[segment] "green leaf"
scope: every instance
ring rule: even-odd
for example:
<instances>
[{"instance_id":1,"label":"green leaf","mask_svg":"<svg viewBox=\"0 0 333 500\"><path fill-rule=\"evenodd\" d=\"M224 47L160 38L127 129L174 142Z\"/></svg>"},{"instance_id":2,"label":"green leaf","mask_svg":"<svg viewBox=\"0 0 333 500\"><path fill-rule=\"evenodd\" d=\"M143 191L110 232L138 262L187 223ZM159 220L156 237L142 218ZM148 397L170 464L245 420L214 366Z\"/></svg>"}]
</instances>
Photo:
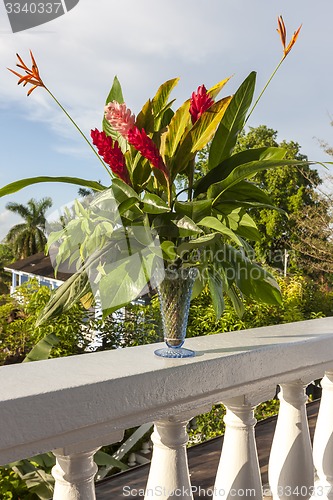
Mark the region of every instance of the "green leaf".
<instances>
[{"instance_id":1,"label":"green leaf","mask_svg":"<svg viewBox=\"0 0 333 500\"><path fill-rule=\"evenodd\" d=\"M208 90L208 94L214 99L215 99L224 86L227 84L231 77L228 77L223 80L219 82Z\"/></svg>"},{"instance_id":2,"label":"green leaf","mask_svg":"<svg viewBox=\"0 0 333 500\"><path fill-rule=\"evenodd\" d=\"M106 105L110 102L115 101L121 104L122 102L123 104L124 100L120 83L117 77L115 75L111 89L106 99L105 103Z\"/></svg>"},{"instance_id":3,"label":"green leaf","mask_svg":"<svg viewBox=\"0 0 333 500\"><path fill-rule=\"evenodd\" d=\"M273 205L271 198L261 189L257 186L249 181L243 180L238 183L234 186L227 190L220 199L220 204L229 204L236 203L240 201L257 202L268 205ZM218 183L212 185L209 191L211 198L216 198L220 193L219 188L220 184Z\"/></svg>"},{"instance_id":4,"label":"green leaf","mask_svg":"<svg viewBox=\"0 0 333 500\"><path fill-rule=\"evenodd\" d=\"M160 214L155 217L151 225L152 229L158 233L161 238L166 239L170 239L179 237L179 230L175 224L174 218L176 214L168 212L168 213Z\"/></svg>"},{"instance_id":5,"label":"green leaf","mask_svg":"<svg viewBox=\"0 0 333 500\"><path fill-rule=\"evenodd\" d=\"M183 202L175 201L174 208L177 214L186 215L191 218L194 222L198 222L200 220L204 217L211 214L212 200L200 200L191 202L189 201Z\"/></svg>"},{"instance_id":6,"label":"green leaf","mask_svg":"<svg viewBox=\"0 0 333 500\"><path fill-rule=\"evenodd\" d=\"M186 168L190 160L192 159L196 152L204 148L212 138L221 119L232 97L228 96L213 104L198 120L189 131L179 146L174 158L173 167L173 175L180 172Z\"/></svg>"},{"instance_id":7,"label":"green leaf","mask_svg":"<svg viewBox=\"0 0 333 500\"><path fill-rule=\"evenodd\" d=\"M83 297L90 291L90 287L87 275L85 272L77 272L68 279L58 288L55 291L51 296L49 301L41 312L36 323L36 327L40 326L41 324L55 316L59 315L63 311L68 309L75 303Z\"/></svg>"},{"instance_id":8,"label":"green leaf","mask_svg":"<svg viewBox=\"0 0 333 500\"><path fill-rule=\"evenodd\" d=\"M174 112L169 106L163 113L163 115L160 122L160 130L162 130L168 126L174 114Z\"/></svg>"},{"instance_id":9,"label":"green leaf","mask_svg":"<svg viewBox=\"0 0 333 500\"><path fill-rule=\"evenodd\" d=\"M175 245L173 242L166 240L160 244L163 254L163 256L165 259L173 261L174 260L177 258L177 254L176 250Z\"/></svg>"},{"instance_id":10,"label":"green leaf","mask_svg":"<svg viewBox=\"0 0 333 500\"><path fill-rule=\"evenodd\" d=\"M0 197L7 195L12 194L19 191L24 188L31 185L46 182L56 182L72 184L83 186L94 190L95 191L103 191L106 187L97 182L74 177L59 177L37 176L39 177L28 178L19 180L9 184L5 186L0 189Z\"/></svg>"},{"instance_id":11,"label":"green leaf","mask_svg":"<svg viewBox=\"0 0 333 500\"><path fill-rule=\"evenodd\" d=\"M99 466L111 466L117 468L121 470L128 470L129 467L125 464L119 460L113 457L113 456L99 450L95 453L94 458L95 463Z\"/></svg>"},{"instance_id":12,"label":"green leaf","mask_svg":"<svg viewBox=\"0 0 333 500\"><path fill-rule=\"evenodd\" d=\"M161 151L164 155L168 164L168 160L173 158L180 141L187 127L190 123L190 113L189 115L190 101L188 100L178 109L177 109L173 116L163 139L165 142L164 150Z\"/></svg>"},{"instance_id":13,"label":"green leaf","mask_svg":"<svg viewBox=\"0 0 333 500\"><path fill-rule=\"evenodd\" d=\"M183 252L191 250L202 247L205 247L211 245L217 237L220 237L220 233L212 233L208 234L180 244L177 249L177 254L181 256Z\"/></svg>"},{"instance_id":14,"label":"green leaf","mask_svg":"<svg viewBox=\"0 0 333 500\"><path fill-rule=\"evenodd\" d=\"M150 99L145 103L145 104L142 109L138 115L136 119L136 125L140 130L144 128L147 134L154 132L154 120L152 103Z\"/></svg>"},{"instance_id":15,"label":"green leaf","mask_svg":"<svg viewBox=\"0 0 333 500\"><path fill-rule=\"evenodd\" d=\"M167 81L162 84L157 91L152 101L152 105L155 117L157 117L166 106L170 94L173 88L178 84L179 78L175 78Z\"/></svg>"},{"instance_id":16,"label":"green leaf","mask_svg":"<svg viewBox=\"0 0 333 500\"><path fill-rule=\"evenodd\" d=\"M208 267L208 284L212 301L212 304L215 312L216 320L220 319L225 307L223 295L223 283L220 275L219 274L218 270L213 267Z\"/></svg>"},{"instance_id":17,"label":"green leaf","mask_svg":"<svg viewBox=\"0 0 333 500\"><path fill-rule=\"evenodd\" d=\"M137 204L138 204L138 200L137 197L131 197L121 202L121 203L118 207L118 211L120 215L123 215L125 213ZM139 209L138 207L134 207L136 208L136 212L140 210Z\"/></svg>"},{"instance_id":18,"label":"green leaf","mask_svg":"<svg viewBox=\"0 0 333 500\"><path fill-rule=\"evenodd\" d=\"M148 193L146 192L143 199L144 209L145 213L155 214L159 214L167 212L170 212L170 209L168 205L158 196L154 194Z\"/></svg>"},{"instance_id":19,"label":"green leaf","mask_svg":"<svg viewBox=\"0 0 333 500\"><path fill-rule=\"evenodd\" d=\"M43 360L48 359L51 351L53 347L59 343L59 338L54 334L52 333L47 335L37 343L27 355L23 361L23 362L27 362Z\"/></svg>"},{"instance_id":20,"label":"green leaf","mask_svg":"<svg viewBox=\"0 0 333 500\"><path fill-rule=\"evenodd\" d=\"M294 166L302 164L309 164L312 162L307 162L296 160L260 160L247 163L234 168L232 172L225 179L218 183L219 195L213 200L213 205L220 203L223 193L244 179L253 177L257 172L268 169L284 166Z\"/></svg>"},{"instance_id":21,"label":"green leaf","mask_svg":"<svg viewBox=\"0 0 333 500\"><path fill-rule=\"evenodd\" d=\"M235 145L236 144L239 132L243 129L247 113L252 101L255 87L256 75L255 71L250 73L250 74L241 85L231 100L225 113L217 130L211 145L208 162L208 169L210 170L217 166L225 159L230 156Z\"/></svg>"},{"instance_id":22,"label":"green leaf","mask_svg":"<svg viewBox=\"0 0 333 500\"><path fill-rule=\"evenodd\" d=\"M249 214L245 213L244 209L239 207L236 209L234 209L225 214L225 220L228 227L229 227L239 235L250 240L255 241L261 241L261 236L256 225L256 224Z\"/></svg>"},{"instance_id":23,"label":"green leaf","mask_svg":"<svg viewBox=\"0 0 333 500\"><path fill-rule=\"evenodd\" d=\"M139 154L138 153L139 158L138 162L135 164L132 175L134 185L138 191L139 192L141 187L146 184L148 180L151 175L152 170L150 165L148 161L143 157Z\"/></svg>"},{"instance_id":24,"label":"green leaf","mask_svg":"<svg viewBox=\"0 0 333 500\"><path fill-rule=\"evenodd\" d=\"M139 200L139 197L135 190L130 186L121 180L119 179L113 179L111 189L113 193L115 198L119 204L125 201L129 198L135 198Z\"/></svg>"},{"instance_id":25,"label":"green leaf","mask_svg":"<svg viewBox=\"0 0 333 500\"><path fill-rule=\"evenodd\" d=\"M223 223L216 218L217 217L208 216L203 219L199 222L198 223L199 226L203 226L212 229L221 233L227 236L236 243L241 246L243 245L235 233Z\"/></svg>"},{"instance_id":26,"label":"green leaf","mask_svg":"<svg viewBox=\"0 0 333 500\"><path fill-rule=\"evenodd\" d=\"M226 292L229 297L236 312L239 318L243 317L245 311L244 304L241 298L234 285L231 285L227 290Z\"/></svg>"},{"instance_id":27,"label":"green leaf","mask_svg":"<svg viewBox=\"0 0 333 500\"><path fill-rule=\"evenodd\" d=\"M199 273L198 274L193 286L192 292L191 299L192 300L201 294L201 293L204 289L206 285L206 283L202 276L202 274L200 271L202 271L202 269L199 269Z\"/></svg>"},{"instance_id":28,"label":"green leaf","mask_svg":"<svg viewBox=\"0 0 333 500\"><path fill-rule=\"evenodd\" d=\"M268 147L270 148L257 148L244 151L231 156L222 162L216 167L208 172L196 185L194 195L196 197L201 193L206 192L211 185L225 179L237 166L254 161L263 160L279 160L284 158L287 151L283 148Z\"/></svg>"},{"instance_id":29,"label":"green leaf","mask_svg":"<svg viewBox=\"0 0 333 500\"><path fill-rule=\"evenodd\" d=\"M179 231L179 236L184 237L195 235L203 232L192 219L185 215L181 219L177 220L174 220L174 224L178 227Z\"/></svg>"},{"instance_id":30,"label":"green leaf","mask_svg":"<svg viewBox=\"0 0 333 500\"><path fill-rule=\"evenodd\" d=\"M105 266L105 276L102 276L99 283L99 288L100 296L104 317L123 307L137 298L141 293L152 275L152 268L154 264L155 255L148 250L144 256L144 251L140 253L136 253L110 266Z\"/></svg>"},{"instance_id":31,"label":"green leaf","mask_svg":"<svg viewBox=\"0 0 333 500\"><path fill-rule=\"evenodd\" d=\"M273 305L282 305L282 298L280 289L274 277L267 271L257 264L252 262L239 251L228 245L228 255L230 260L233 265L235 272L235 282L237 286L243 294L257 301Z\"/></svg>"},{"instance_id":32,"label":"green leaf","mask_svg":"<svg viewBox=\"0 0 333 500\"><path fill-rule=\"evenodd\" d=\"M45 453L34 456L29 459L31 462L36 463L41 467L51 467L55 465L56 461L55 457L50 451L49 453Z\"/></svg>"}]
</instances>

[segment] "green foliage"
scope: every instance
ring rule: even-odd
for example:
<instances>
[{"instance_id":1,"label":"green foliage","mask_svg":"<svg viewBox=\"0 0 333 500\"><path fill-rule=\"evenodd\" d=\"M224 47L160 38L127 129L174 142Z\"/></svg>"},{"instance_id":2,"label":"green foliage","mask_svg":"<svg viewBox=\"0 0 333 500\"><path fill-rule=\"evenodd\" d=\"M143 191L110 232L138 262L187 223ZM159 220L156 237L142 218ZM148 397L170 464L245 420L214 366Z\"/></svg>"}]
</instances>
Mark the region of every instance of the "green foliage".
<instances>
[{"instance_id":1,"label":"green foliage","mask_svg":"<svg viewBox=\"0 0 333 500\"><path fill-rule=\"evenodd\" d=\"M202 443L210 439L223 435L225 430L225 425L223 419L226 413L226 409L223 404L218 404L213 406L212 410L205 414L200 415L191 420L188 431L189 435L189 446L196 444ZM260 404L256 408L255 413L255 417L258 421L277 415L279 408L279 400L275 398L271 400Z\"/></svg>"},{"instance_id":2,"label":"green foliage","mask_svg":"<svg viewBox=\"0 0 333 500\"><path fill-rule=\"evenodd\" d=\"M54 182L67 183L86 187L95 191L100 191L106 188L99 183L99 182L87 180L79 178L67 177L60 177L38 176L40 177L28 178L19 180L5 186L0 189L0 197L15 193L28 186L35 184L49 182Z\"/></svg>"},{"instance_id":3,"label":"green foliage","mask_svg":"<svg viewBox=\"0 0 333 500\"><path fill-rule=\"evenodd\" d=\"M4 271L4 267L8 264L13 260L13 253L11 249L8 245L4 244L0 244L0 295L3 294L9 293L9 289L11 278L10 274Z\"/></svg>"},{"instance_id":4,"label":"green foliage","mask_svg":"<svg viewBox=\"0 0 333 500\"><path fill-rule=\"evenodd\" d=\"M92 341L95 325L93 321L87 321L91 315L80 304L76 304L70 311L59 316L51 322L47 322L37 328L35 324L38 315L50 298L50 290L46 287L39 287L37 280L32 280L18 287L14 296L2 296L0 308L0 364L14 363L22 361L30 350L39 342L50 334L56 335L59 342L52 350L51 357L65 356L82 353Z\"/></svg>"},{"instance_id":5,"label":"green foliage","mask_svg":"<svg viewBox=\"0 0 333 500\"><path fill-rule=\"evenodd\" d=\"M18 215L24 219L24 223L19 223L11 228L6 237L6 241L11 248L16 259L22 259L44 250L46 242L46 237L44 233L46 221L45 214L46 210L52 206L52 202L51 198L44 198L39 201L32 199L29 200L26 206L25 205L13 202L7 204L6 209Z\"/></svg>"},{"instance_id":6,"label":"green foliage","mask_svg":"<svg viewBox=\"0 0 333 500\"><path fill-rule=\"evenodd\" d=\"M14 256L12 250L9 245L3 243L1 244L0 245L0 265L2 266L8 264L13 261Z\"/></svg>"},{"instance_id":7,"label":"green foliage","mask_svg":"<svg viewBox=\"0 0 333 500\"><path fill-rule=\"evenodd\" d=\"M30 492L24 481L20 477L13 469L11 466L3 466L0 470L0 498L3 500L17 500L23 498L26 500L36 500L36 495Z\"/></svg>"},{"instance_id":8,"label":"green foliage","mask_svg":"<svg viewBox=\"0 0 333 500\"><path fill-rule=\"evenodd\" d=\"M267 193L273 204L287 213L288 217L279 212L265 209L251 213L262 236L261 242L255 242L255 248L258 258L275 267L283 268L283 256L285 248L290 249L299 238L295 221L295 217L301 214L305 207L317 207L318 201L315 189L321 182L318 172L305 163L300 166L282 166L275 169L258 172L253 179L257 185ZM308 158L300 152L300 145L293 141L288 141L277 142L277 131L262 125L256 128L250 127L249 133L241 132L234 152L250 151L254 148L269 147L280 147L286 150L286 159L304 162ZM297 254L292 254L290 264L297 270Z\"/></svg>"}]
</instances>

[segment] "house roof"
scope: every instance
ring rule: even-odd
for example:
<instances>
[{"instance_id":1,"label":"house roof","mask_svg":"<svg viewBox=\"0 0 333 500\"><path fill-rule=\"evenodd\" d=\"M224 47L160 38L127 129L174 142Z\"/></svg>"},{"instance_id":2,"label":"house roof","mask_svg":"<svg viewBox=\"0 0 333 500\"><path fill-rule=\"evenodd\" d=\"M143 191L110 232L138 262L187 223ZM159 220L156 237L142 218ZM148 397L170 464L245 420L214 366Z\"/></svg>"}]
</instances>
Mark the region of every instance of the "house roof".
<instances>
[{"instance_id":1,"label":"house roof","mask_svg":"<svg viewBox=\"0 0 333 500\"><path fill-rule=\"evenodd\" d=\"M57 280L61 281L65 281L72 275L69 273L58 272L55 276L55 272L50 259L49 255L46 255L42 252L40 252L27 258L19 260L6 266L7 270L19 271L27 274L34 275Z\"/></svg>"}]
</instances>

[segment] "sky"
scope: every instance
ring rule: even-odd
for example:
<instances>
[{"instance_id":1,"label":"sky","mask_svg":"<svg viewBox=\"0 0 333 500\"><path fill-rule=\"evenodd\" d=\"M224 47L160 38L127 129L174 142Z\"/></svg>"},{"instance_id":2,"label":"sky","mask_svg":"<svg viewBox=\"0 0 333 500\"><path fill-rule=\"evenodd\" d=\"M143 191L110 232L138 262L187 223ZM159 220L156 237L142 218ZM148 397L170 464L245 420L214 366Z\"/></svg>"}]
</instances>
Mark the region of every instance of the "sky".
<instances>
[{"instance_id":1,"label":"sky","mask_svg":"<svg viewBox=\"0 0 333 500\"><path fill-rule=\"evenodd\" d=\"M17 52L29 63L29 48L34 53L42 79L87 135L96 127L100 129L104 103L115 75L119 77L127 105L137 114L148 98L153 96L161 83L171 78L180 77L180 81L173 94L179 107L203 82L208 88L228 76L232 76L224 94L232 94L252 70L258 72L256 94L260 92L282 55L282 47L276 29L278 15L283 15L286 24L288 40L299 25L303 25L298 41L288 56L251 117L248 125L254 127L263 124L278 131L278 139L294 140L302 146L301 152L316 161L331 161L319 145L319 138L333 145L331 121L333 115L331 58L333 45L333 32L331 28L333 5L332 0L320 0L316 3L309 0L146 0L80 0L77 6L63 16L41 26L12 34L3 2L0 7L0 187L21 178L43 175L54 176L66 175L107 182L107 174L75 129L43 89L38 87L28 98L25 89L16 85L17 79L6 68L15 68ZM10 228L21 220L5 209L8 202L26 203L30 198L52 197L54 210L77 197L77 187L61 184L37 184L0 200L0 242Z\"/></svg>"}]
</instances>

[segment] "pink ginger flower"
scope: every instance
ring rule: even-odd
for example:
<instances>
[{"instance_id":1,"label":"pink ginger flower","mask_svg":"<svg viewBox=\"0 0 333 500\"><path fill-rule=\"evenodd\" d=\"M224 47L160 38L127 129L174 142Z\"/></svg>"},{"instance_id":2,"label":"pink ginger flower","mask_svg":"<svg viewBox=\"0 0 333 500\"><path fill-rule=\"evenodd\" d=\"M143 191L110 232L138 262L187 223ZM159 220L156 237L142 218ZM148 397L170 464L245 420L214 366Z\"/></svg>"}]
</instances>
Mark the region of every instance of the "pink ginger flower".
<instances>
[{"instance_id":1,"label":"pink ginger flower","mask_svg":"<svg viewBox=\"0 0 333 500\"><path fill-rule=\"evenodd\" d=\"M193 92L191 98L190 103L190 107L189 111L191 115L192 123L193 124L200 118L202 114L210 108L214 101L210 96L207 91L204 85L198 86L197 92Z\"/></svg>"},{"instance_id":2,"label":"pink ginger flower","mask_svg":"<svg viewBox=\"0 0 333 500\"><path fill-rule=\"evenodd\" d=\"M142 156L146 158L151 164L155 168L162 171L167 181L169 180L169 173L165 165L157 147L151 138L147 136L147 135L144 129L140 130L135 126L128 131L127 140L134 148L140 152Z\"/></svg>"},{"instance_id":3,"label":"pink ginger flower","mask_svg":"<svg viewBox=\"0 0 333 500\"><path fill-rule=\"evenodd\" d=\"M131 185L131 183L128 170L126 166L125 158L121 150L117 141L113 142L111 137L106 135L106 134L95 129L96 130L91 130L91 135L93 143L97 148L99 154L110 167L113 173L128 185Z\"/></svg>"},{"instance_id":4,"label":"pink ginger flower","mask_svg":"<svg viewBox=\"0 0 333 500\"><path fill-rule=\"evenodd\" d=\"M135 125L135 117L127 107L125 103L121 103L121 104L116 101L112 101L105 106L105 117L115 131L119 132L123 137L127 138L128 133Z\"/></svg>"}]
</instances>

